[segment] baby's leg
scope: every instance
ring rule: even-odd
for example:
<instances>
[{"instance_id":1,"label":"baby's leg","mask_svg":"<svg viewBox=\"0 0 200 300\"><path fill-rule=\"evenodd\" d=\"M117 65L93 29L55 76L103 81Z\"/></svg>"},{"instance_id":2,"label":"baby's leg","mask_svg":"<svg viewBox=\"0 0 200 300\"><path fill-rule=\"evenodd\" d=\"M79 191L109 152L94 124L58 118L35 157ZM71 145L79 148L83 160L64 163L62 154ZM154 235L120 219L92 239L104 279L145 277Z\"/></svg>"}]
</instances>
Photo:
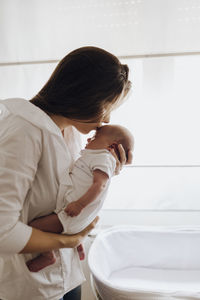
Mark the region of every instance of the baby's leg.
<instances>
[{"instance_id":1,"label":"baby's leg","mask_svg":"<svg viewBox=\"0 0 200 300\"><path fill-rule=\"evenodd\" d=\"M55 254L53 251L48 251L50 252L45 252L41 254L37 257L31 260L27 261L27 264L26 262L28 269L32 272L37 272L50 265L55 263L56 259Z\"/></svg>"}]
</instances>

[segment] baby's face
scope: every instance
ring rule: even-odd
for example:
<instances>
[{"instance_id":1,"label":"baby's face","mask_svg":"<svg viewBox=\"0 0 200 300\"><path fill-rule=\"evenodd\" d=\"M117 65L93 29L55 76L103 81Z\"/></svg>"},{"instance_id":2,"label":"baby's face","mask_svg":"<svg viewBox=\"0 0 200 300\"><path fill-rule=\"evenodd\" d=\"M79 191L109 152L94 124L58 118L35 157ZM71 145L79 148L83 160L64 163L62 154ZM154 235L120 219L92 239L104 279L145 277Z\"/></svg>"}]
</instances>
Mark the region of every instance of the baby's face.
<instances>
[{"instance_id":1,"label":"baby's face","mask_svg":"<svg viewBox=\"0 0 200 300\"><path fill-rule=\"evenodd\" d=\"M106 134L103 132L105 131L101 129L104 127L100 127L102 128L97 129L95 133L92 138L88 138L87 140L86 149L108 149L108 148L110 145L110 140Z\"/></svg>"}]
</instances>

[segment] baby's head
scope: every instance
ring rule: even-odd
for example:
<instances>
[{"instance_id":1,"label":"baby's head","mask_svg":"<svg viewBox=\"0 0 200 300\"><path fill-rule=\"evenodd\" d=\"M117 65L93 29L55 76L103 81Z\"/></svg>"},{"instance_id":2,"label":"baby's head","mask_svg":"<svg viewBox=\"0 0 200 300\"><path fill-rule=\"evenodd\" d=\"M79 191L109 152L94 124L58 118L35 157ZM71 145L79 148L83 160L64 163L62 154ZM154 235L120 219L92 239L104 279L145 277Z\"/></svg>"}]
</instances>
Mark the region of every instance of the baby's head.
<instances>
[{"instance_id":1,"label":"baby's head","mask_svg":"<svg viewBox=\"0 0 200 300\"><path fill-rule=\"evenodd\" d=\"M134 140L133 136L130 131L126 128L122 126L118 125L106 125L97 129L96 133L92 138L88 139L88 144L86 145L86 149L108 149L114 148L117 155L119 156L118 149L117 145L122 144L123 147L127 155L129 150L133 151L134 145Z\"/></svg>"}]
</instances>

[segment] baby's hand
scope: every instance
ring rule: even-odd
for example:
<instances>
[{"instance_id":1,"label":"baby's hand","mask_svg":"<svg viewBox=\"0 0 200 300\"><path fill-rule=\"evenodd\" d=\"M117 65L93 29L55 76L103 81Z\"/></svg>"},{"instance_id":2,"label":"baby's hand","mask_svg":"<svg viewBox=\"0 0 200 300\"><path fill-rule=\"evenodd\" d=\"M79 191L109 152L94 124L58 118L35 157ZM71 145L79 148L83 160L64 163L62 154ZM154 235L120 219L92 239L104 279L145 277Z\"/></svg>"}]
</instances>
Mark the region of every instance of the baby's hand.
<instances>
[{"instance_id":1,"label":"baby's hand","mask_svg":"<svg viewBox=\"0 0 200 300\"><path fill-rule=\"evenodd\" d=\"M67 214L68 215L72 217L79 215L83 208L78 202L71 202L73 203L69 203L65 209L65 211Z\"/></svg>"}]
</instances>

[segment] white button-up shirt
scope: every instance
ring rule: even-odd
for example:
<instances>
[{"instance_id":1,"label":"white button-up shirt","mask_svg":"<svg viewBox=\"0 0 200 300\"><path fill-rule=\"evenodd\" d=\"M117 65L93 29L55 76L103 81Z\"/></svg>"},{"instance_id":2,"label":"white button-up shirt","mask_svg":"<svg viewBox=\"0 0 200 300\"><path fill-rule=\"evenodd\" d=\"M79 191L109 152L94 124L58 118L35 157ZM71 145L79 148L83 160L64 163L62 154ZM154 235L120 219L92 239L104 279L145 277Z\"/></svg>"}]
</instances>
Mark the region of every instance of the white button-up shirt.
<instances>
[{"instance_id":1,"label":"white button-up shirt","mask_svg":"<svg viewBox=\"0 0 200 300\"><path fill-rule=\"evenodd\" d=\"M26 100L22 99L7 99L0 102L0 299L7 300L39 300L48 299L57 300L62 297L65 293L82 283L84 279L76 249L62 249L56 252L56 263L43 269L39 272L35 273L30 272L26 265L26 261L37 255L35 254L18 254L24 247L31 236L32 228L27 225L32 219L49 214L55 210L58 197L63 197L67 186L63 180L63 174L69 170L72 160L69 150L64 140L60 130L57 126L46 113Z\"/></svg>"}]
</instances>

